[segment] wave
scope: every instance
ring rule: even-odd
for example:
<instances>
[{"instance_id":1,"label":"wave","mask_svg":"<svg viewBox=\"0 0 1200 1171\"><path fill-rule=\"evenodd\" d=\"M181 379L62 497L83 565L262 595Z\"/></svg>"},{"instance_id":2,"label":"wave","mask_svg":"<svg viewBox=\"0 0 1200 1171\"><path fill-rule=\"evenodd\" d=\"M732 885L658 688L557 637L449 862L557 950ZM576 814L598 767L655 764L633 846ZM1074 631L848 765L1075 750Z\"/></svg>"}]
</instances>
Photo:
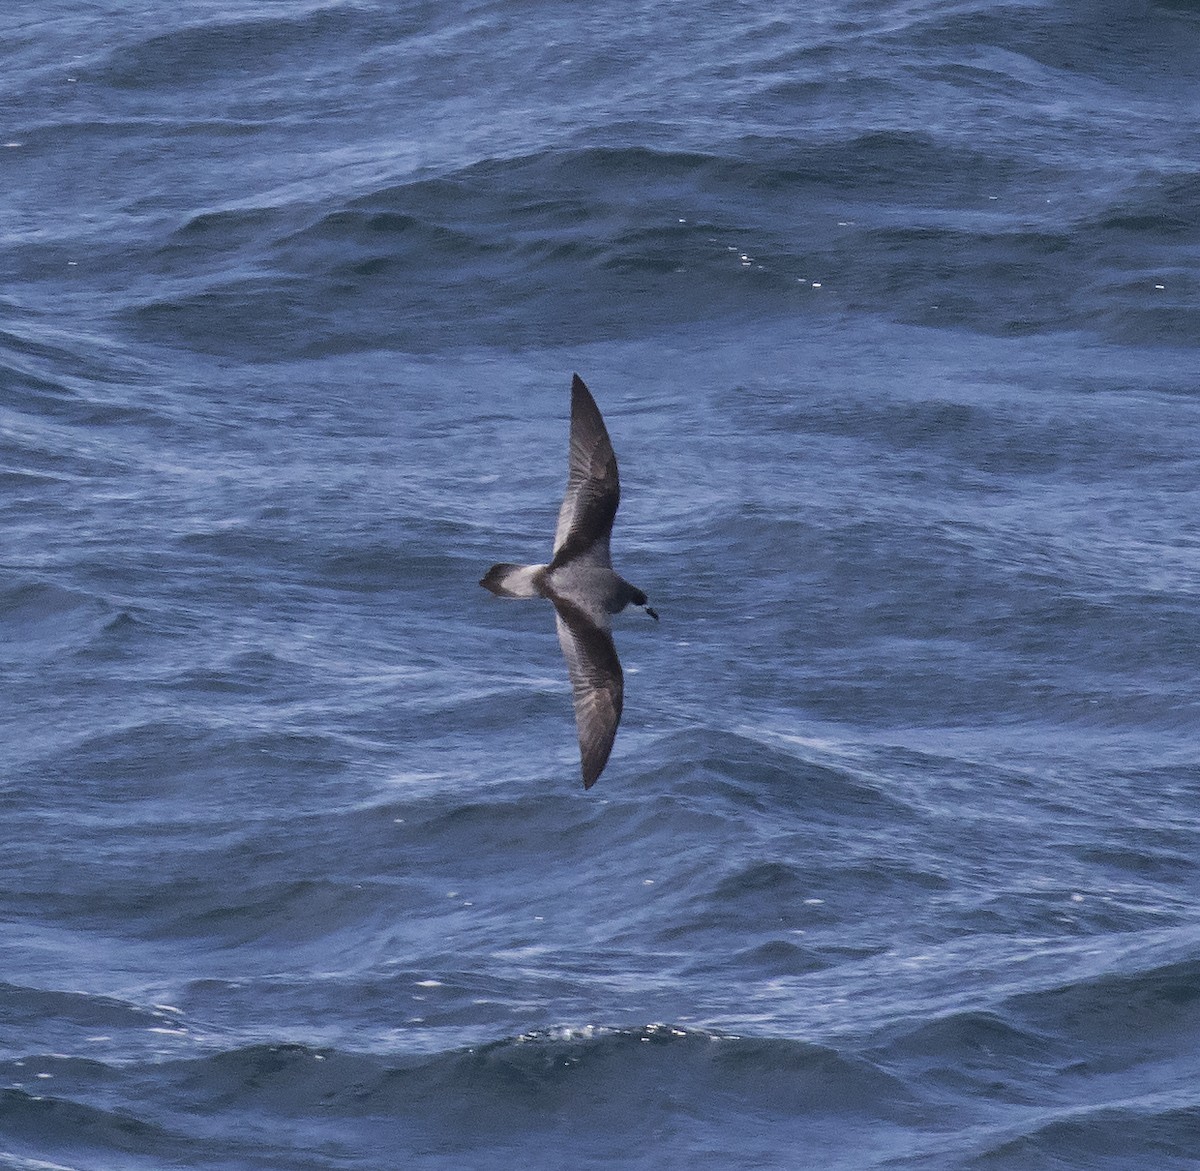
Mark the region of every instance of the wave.
<instances>
[{"instance_id":1,"label":"wave","mask_svg":"<svg viewBox=\"0 0 1200 1171\"><path fill-rule=\"evenodd\" d=\"M1195 1164L1195 1152L1200 1136L1200 1100L1187 1094L1181 1104L1148 1102L1102 1108L1085 1106L1070 1110L1049 1111L1055 1116L1015 1137L1006 1137L978 1154L970 1165L984 1171L1022 1171L1035 1166L1099 1167L1104 1166L1153 1166L1156 1171L1189 1171Z\"/></svg>"},{"instance_id":2,"label":"wave","mask_svg":"<svg viewBox=\"0 0 1200 1171\"><path fill-rule=\"evenodd\" d=\"M473 1047L396 1061L298 1045L260 1045L168 1066L170 1078L200 1101L232 1100L291 1113L319 1108L334 1114L420 1114L430 1110L442 1117L470 1109L480 1123L503 1128L528 1125L529 1115L564 1110L619 1112L648 1098L666 1105L679 1098L703 1102L753 1103L765 1115L802 1111L894 1117L910 1109L913 1100L901 1083L870 1063L821 1045L779 1039L742 1037L664 1023L632 1027L563 1027L524 1034Z\"/></svg>"},{"instance_id":3,"label":"wave","mask_svg":"<svg viewBox=\"0 0 1200 1171\"><path fill-rule=\"evenodd\" d=\"M140 90L175 90L241 82L253 83L266 73L300 69L309 74L316 63L326 59L328 69L342 69L345 53L369 48L395 26L357 4L316 4L301 14L205 21L149 36L136 37L114 47L88 69L91 76L110 86Z\"/></svg>"},{"instance_id":4,"label":"wave","mask_svg":"<svg viewBox=\"0 0 1200 1171\"><path fill-rule=\"evenodd\" d=\"M51 990L0 981L0 1009L8 1026L37 1031L40 1027L58 1029L66 1027L90 1030L155 1027L171 1019L163 1010L144 1008L119 998L88 993ZM26 1033L22 1041L27 1047L31 1039Z\"/></svg>"},{"instance_id":5,"label":"wave","mask_svg":"<svg viewBox=\"0 0 1200 1171\"><path fill-rule=\"evenodd\" d=\"M0 658L21 661L23 666L41 664L65 654L87 655L113 636L115 623L121 621L110 602L101 595L56 585L45 581L18 578L13 584L0 584L0 630L3 634L4 650L0 652Z\"/></svg>"},{"instance_id":6,"label":"wave","mask_svg":"<svg viewBox=\"0 0 1200 1171\"><path fill-rule=\"evenodd\" d=\"M9 624L9 637L22 641L37 637L44 629L57 630L66 616L78 611L85 611L97 608L99 600L92 595L46 583L34 581L24 581L10 586L0 587L0 621Z\"/></svg>"},{"instance_id":7,"label":"wave","mask_svg":"<svg viewBox=\"0 0 1200 1171\"><path fill-rule=\"evenodd\" d=\"M562 1143L585 1141L582 1165L673 1166L680 1152L725 1151L744 1161L749 1150L775 1166L780 1141L825 1144L831 1125L843 1134L901 1125L912 1117L914 1099L897 1080L866 1061L823 1046L775 1039L739 1037L662 1024L623 1028L571 1027L518 1035L479 1046L398 1060L293 1044L261 1044L194 1059L112 1067L59 1069L72 1085L54 1097L2 1090L7 1144L56 1155L164 1157L167 1151L199 1160L189 1165L326 1166L330 1143L353 1139L355 1149L436 1157L435 1165L459 1165L488 1151L493 1158L522 1151L525 1166L560 1166Z\"/></svg>"},{"instance_id":8,"label":"wave","mask_svg":"<svg viewBox=\"0 0 1200 1171\"><path fill-rule=\"evenodd\" d=\"M1186 283L1154 293L1156 275L1144 268L1144 239L1123 276L1114 249L1130 220L1118 212L1041 225L984 212L990 190L1004 190L1010 166L977 158L971 149L914 131L852 135L836 142L740 140L727 152L670 152L641 147L576 147L477 162L434 178L419 178L346 199L298 229L287 210L211 212L189 222L158 254L175 294L130 307L130 320L159 337L176 336L200 348L234 349L248 357L283 356L272 337L309 356L393 346L421 353L462 345L624 337L717 316L789 315L863 309L905 322L967 328L1002 335L1085 328L1107 314L1112 325L1154 322L1163 339L1185 340ZM929 175L968 175L976 190L940 196L965 210L928 214ZM1164 248L1179 232L1166 220L1157 232ZM1155 230L1148 212L1142 232Z\"/></svg>"},{"instance_id":9,"label":"wave","mask_svg":"<svg viewBox=\"0 0 1200 1171\"><path fill-rule=\"evenodd\" d=\"M656 789L671 780L703 794L698 799L708 809L715 800L725 803L731 811L763 812L769 810L802 811L806 822L815 819L844 823L845 819L887 820L893 822L911 817L911 809L871 778L851 768L813 761L802 749L776 741L768 742L754 734L706 729L668 734L654 742L645 765Z\"/></svg>"},{"instance_id":10,"label":"wave","mask_svg":"<svg viewBox=\"0 0 1200 1171\"><path fill-rule=\"evenodd\" d=\"M178 1147L179 1137L130 1113L103 1109L49 1094L39 1095L22 1090L0 1089L0 1113L3 1117L4 1141L28 1144L35 1149L55 1151L76 1150L162 1157Z\"/></svg>"},{"instance_id":11,"label":"wave","mask_svg":"<svg viewBox=\"0 0 1200 1171\"><path fill-rule=\"evenodd\" d=\"M1153 1053L1191 1052L1200 1041L1200 961L1185 960L1127 972L1115 971L1015 998L1007 1004L1010 1011L1037 1028L1069 1039L1075 1060L1108 1069L1119 1056L1130 1065L1144 1061Z\"/></svg>"}]
</instances>

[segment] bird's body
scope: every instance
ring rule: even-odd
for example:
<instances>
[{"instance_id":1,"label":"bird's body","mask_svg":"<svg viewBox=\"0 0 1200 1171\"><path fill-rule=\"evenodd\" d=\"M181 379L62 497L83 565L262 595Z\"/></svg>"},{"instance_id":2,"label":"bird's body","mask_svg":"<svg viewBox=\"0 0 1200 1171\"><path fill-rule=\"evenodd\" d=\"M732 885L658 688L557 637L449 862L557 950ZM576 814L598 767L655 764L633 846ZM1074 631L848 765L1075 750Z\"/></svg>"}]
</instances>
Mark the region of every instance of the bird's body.
<instances>
[{"instance_id":1,"label":"bird's body","mask_svg":"<svg viewBox=\"0 0 1200 1171\"><path fill-rule=\"evenodd\" d=\"M611 633L611 616L633 603L657 619L643 592L612 571L609 540L620 497L617 463L604 421L585 383L575 374L572 385L572 408L567 487L558 518L551 562L540 565L496 564L479 583L497 596L516 598L544 597L555 606L558 635L572 684L585 789L593 784L605 766L615 737L623 706L623 675Z\"/></svg>"}]
</instances>

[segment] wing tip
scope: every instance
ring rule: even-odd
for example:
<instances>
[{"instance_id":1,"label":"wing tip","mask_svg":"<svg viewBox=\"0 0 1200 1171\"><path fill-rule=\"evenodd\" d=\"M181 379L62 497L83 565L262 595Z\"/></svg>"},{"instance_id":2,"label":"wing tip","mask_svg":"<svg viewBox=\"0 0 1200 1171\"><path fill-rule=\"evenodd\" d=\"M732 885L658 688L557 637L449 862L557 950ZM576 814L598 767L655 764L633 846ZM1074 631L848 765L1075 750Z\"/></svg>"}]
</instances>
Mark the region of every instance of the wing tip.
<instances>
[{"instance_id":1,"label":"wing tip","mask_svg":"<svg viewBox=\"0 0 1200 1171\"><path fill-rule=\"evenodd\" d=\"M576 372L572 377L571 391L573 404L585 405L599 417L600 411L588 386Z\"/></svg>"},{"instance_id":2,"label":"wing tip","mask_svg":"<svg viewBox=\"0 0 1200 1171\"><path fill-rule=\"evenodd\" d=\"M607 454L615 460L612 454L612 445L602 413L589 388L576 372L573 376L571 392L571 412L572 442L578 441L597 448L601 446L607 450Z\"/></svg>"},{"instance_id":3,"label":"wing tip","mask_svg":"<svg viewBox=\"0 0 1200 1171\"><path fill-rule=\"evenodd\" d=\"M599 753L593 752L586 757L581 756L581 772L584 790L589 790L597 781L605 769L612 749L612 740L616 740L614 727L612 739Z\"/></svg>"}]
</instances>

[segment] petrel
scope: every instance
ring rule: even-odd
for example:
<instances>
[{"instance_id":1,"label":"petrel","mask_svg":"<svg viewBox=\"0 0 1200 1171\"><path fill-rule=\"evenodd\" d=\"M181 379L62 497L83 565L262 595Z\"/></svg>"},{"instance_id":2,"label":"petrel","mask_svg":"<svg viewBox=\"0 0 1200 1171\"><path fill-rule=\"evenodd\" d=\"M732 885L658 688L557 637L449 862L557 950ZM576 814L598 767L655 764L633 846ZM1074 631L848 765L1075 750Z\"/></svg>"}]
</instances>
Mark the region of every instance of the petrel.
<instances>
[{"instance_id":1,"label":"petrel","mask_svg":"<svg viewBox=\"0 0 1200 1171\"><path fill-rule=\"evenodd\" d=\"M617 462L601 412L581 377L573 375L567 488L558 515L551 562L537 565L497 564L490 568L479 584L501 598L546 598L554 604L558 637L572 684L584 789L590 788L602 772L612 748L622 710L623 675L611 632L611 616L633 603L657 621L658 615L647 603L647 595L611 569L610 536L620 497Z\"/></svg>"}]
</instances>

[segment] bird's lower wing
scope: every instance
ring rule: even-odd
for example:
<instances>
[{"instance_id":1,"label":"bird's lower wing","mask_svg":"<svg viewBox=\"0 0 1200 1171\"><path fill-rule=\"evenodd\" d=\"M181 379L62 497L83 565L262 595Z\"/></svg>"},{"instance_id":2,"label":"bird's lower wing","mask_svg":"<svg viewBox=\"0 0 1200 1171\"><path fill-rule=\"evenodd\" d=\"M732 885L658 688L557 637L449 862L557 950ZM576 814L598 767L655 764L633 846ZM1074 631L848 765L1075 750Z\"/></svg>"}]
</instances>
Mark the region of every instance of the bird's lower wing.
<instances>
[{"instance_id":1,"label":"bird's lower wing","mask_svg":"<svg viewBox=\"0 0 1200 1171\"><path fill-rule=\"evenodd\" d=\"M566 661L573 691L584 787L589 789L605 767L615 739L623 705L623 674L611 634L595 625L580 608L560 599L554 599L558 638Z\"/></svg>"}]
</instances>

